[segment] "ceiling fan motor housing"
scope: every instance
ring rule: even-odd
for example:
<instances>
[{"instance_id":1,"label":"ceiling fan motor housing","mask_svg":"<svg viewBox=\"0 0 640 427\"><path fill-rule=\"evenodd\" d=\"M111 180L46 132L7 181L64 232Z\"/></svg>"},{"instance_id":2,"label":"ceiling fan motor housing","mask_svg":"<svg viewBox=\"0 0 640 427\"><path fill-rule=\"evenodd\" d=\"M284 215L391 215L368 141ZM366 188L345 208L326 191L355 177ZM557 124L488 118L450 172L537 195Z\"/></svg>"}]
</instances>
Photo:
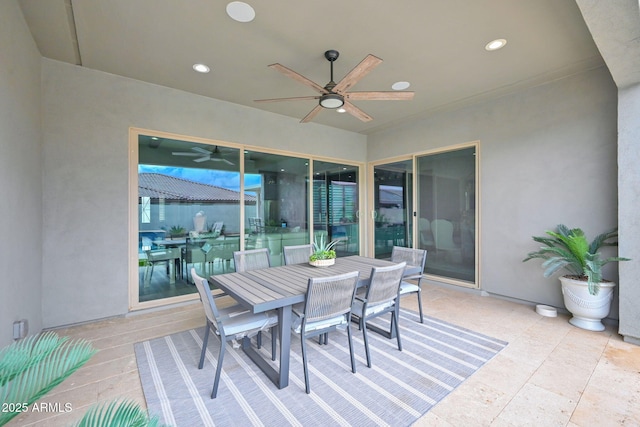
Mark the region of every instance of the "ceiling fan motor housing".
<instances>
[{"instance_id":1,"label":"ceiling fan motor housing","mask_svg":"<svg viewBox=\"0 0 640 427\"><path fill-rule=\"evenodd\" d=\"M336 50L327 50L324 55L326 59L332 62L338 59L339 55L339 52Z\"/></svg>"}]
</instances>

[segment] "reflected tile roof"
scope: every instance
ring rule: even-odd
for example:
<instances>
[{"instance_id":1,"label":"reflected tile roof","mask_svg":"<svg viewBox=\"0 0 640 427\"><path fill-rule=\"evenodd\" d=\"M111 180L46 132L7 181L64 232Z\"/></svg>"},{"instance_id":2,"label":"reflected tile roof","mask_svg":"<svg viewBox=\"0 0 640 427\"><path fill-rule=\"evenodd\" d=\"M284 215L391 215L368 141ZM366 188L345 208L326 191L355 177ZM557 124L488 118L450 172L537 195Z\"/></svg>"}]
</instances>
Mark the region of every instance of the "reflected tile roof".
<instances>
[{"instance_id":1,"label":"reflected tile roof","mask_svg":"<svg viewBox=\"0 0 640 427\"><path fill-rule=\"evenodd\" d=\"M239 202L240 192L221 187L197 182L162 174L154 173L140 173L138 175L139 197L162 198L169 200L206 201L221 202ZM256 197L245 193L245 203L252 204L256 202Z\"/></svg>"}]
</instances>

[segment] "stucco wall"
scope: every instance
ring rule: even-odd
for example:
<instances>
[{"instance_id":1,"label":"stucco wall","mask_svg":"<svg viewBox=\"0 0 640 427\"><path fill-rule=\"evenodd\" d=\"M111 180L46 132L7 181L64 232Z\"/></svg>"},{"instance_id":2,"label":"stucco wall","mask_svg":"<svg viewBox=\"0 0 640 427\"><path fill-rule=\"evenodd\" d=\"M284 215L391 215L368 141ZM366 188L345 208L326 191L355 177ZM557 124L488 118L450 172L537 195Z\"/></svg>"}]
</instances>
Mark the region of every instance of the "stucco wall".
<instances>
[{"instance_id":1,"label":"stucco wall","mask_svg":"<svg viewBox=\"0 0 640 427\"><path fill-rule=\"evenodd\" d=\"M590 237L617 225L617 166L616 162L617 138L617 90L606 68L602 68L454 111L444 112L368 136L369 160L377 160L408 153L431 150L476 140L480 140L480 286L487 292L527 301L564 307L558 279L544 279L539 261L522 262L522 258L537 246L530 238L563 223L571 227L582 227ZM617 270L615 266L606 270L610 279L617 280ZM610 317L618 317L616 303Z\"/></svg>"},{"instance_id":2,"label":"stucco wall","mask_svg":"<svg viewBox=\"0 0 640 427\"><path fill-rule=\"evenodd\" d=\"M640 313L638 301L640 301L640 287L637 282L640 277L640 238L640 217L638 210L640 203L640 176L639 172L640 156L640 123L638 119L640 115L640 84L619 90L619 122L618 161L620 170L618 176L620 236L620 255L632 258L630 262L620 263L620 290L622 297L620 301L620 318L619 333L625 336L625 340L640 345Z\"/></svg>"},{"instance_id":3,"label":"stucco wall","mask_svg":"<svg viewBox=\"0 0 640 427\"><path fill-rule=\"evenodd\" d=\"M16 1L1 1L0 6L0 183L0 215L3 232L3 243L0 247L0 269L2 276L0 283L0 348L12 342L12 322L26 318L30 324L30 332L39 332L42 326L41 308L42 272L41 268L42 252L41 246L42 236L42 163L40 121L40 69L41 59Z\"/></svg>"},{"instance_id":4,"label":"stucco wall","mask_svg":"<svg viewBox=\"0 0 640 427\"><path fill-rule=\"evenodd\" d=\"M298 120L155 85L145 83L51 60L43 60L44 210L43 275L47 278L43 291L43 318L45 326L50 327L127 313L128 307L128 190L128 138L129 126L303 153L335 157L335 153L346 159L361 161L366 157L366 136L311 123L302 126Z\"/></svg>"}]
</instances>

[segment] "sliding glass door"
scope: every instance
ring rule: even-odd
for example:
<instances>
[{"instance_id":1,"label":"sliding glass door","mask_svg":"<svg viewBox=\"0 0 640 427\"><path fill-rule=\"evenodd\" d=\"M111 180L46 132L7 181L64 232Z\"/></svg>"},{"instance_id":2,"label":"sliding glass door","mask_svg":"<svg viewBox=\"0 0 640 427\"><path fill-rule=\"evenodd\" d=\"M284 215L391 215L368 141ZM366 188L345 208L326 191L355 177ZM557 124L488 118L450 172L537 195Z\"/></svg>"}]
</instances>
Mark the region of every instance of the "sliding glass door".
<instances>
[{"instance_id":1,"label":"sliding glass door","mask_svg":"<svg viewBox=\"0 0 640 427\"><path fill-rule=\"evenodd\" d=\"M316 234L339 242L335 249L341 257L360 253L359 188L359 166L253 149L247 147L197 138L181 139L177 136L161 133L155 135L141 130L131 130L130 149L138 155L131 158L131 201L130 306L139 308L189 300L197 293L190 276L193 268L202 278L234 271L233 252L244 249L269 248L272 266L283 265L283 247L310 243Z\"/></svg>"},{"instance_id":2,"label":"sliding glass door","mask_svg":"<svg viewBox=\"0 0 640 427\"><path fill-rule=\"evenodd\" d=\"M204 277L229 271L233 251L240 248L241 225L240 220L241 199L240 186L240 149L157 137L148 135L138 135L138 301L142 302L196 293L196 289L191 283L189 272L194 267L198 274ZM256 200L254 196L245 194L244 204L246 209L255 210Z\"/></svg>"},{"instance_id":3,"label":"sliding glass door","mask_svg":"<svg viewBox=\"0 0 640 427\"><path fill-rule=\"evenodd\" d=\"M309 179L309 159L303 158L245 150L244 155L245 172L244 177L245 193L254 197L256 202L253 207L247 207L245 218L245 249L269 248L272 267L284 264L283 251L284 246L297 245L309 243L308 185Z\"/></svg>"},{"instance_id":4,"label":"sliding glass door","mask_svg":"<svg viewBox=\"0 0 640 427\"><path fill-rule=\"evenodd\" d=\"M313 161L313 222L314 236L325 235L328 241L335 240L340 241L335 247L338 256L358 255L359 251L359 197L358 180L359 170L358 166L321 161Z\"/></svg>"},{"instance_id":5,"label":"sliding glass door","mask_svg":"<svg viewBox=\"0 0 640 427\"><path fill-rule=\"evenodd\" d=\"M393 246L412 247L413 211L413 164L412 159L373 166L373 189L374 209L373 213L374 227L374 257L379 258L386 258L390 257Z\"/></svg>"},{"instance_id":6,"label":"sliding glass door","mask_svg":"<svg viewBox=\"0 0 640 427\"><path fill-rule=\"evenodd\" d=\"M416 157L417 181L416 193L417 199L416 209L417 221L417 247L429 250L425 273L476 284L476 255L477 251L476 234L476 146L466 148L420 156Z\"/></svg>"}]
</instances>

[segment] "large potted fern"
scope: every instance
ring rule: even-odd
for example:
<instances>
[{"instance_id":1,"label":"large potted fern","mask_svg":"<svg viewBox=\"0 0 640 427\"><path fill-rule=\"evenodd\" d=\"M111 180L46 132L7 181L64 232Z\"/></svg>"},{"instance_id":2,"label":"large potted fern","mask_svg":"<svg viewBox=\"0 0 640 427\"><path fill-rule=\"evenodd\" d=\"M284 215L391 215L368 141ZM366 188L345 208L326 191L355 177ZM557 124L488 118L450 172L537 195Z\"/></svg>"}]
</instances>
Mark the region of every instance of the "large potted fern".
<instances>
[{"instance_id":1,"label":"large potted fern","mask_svg":"<svg viewBox=\"0 0 640 427\"><path fill-rule=\"evenodd\" d=\"M542 265L544 269L543 277L549 277L563 270L568 273L560 277L565 308L573 315L569 322L575 326L592 331L601 331L605 329L601 321L609 314L615 283L602 277L602 267L610 262L627 261L627 258L617 257L601 258L599 251L604 246L617 246L617 228L596 236L590 244L581 228L570 229L564 225L559 224L556 231L546 231L547 236L534 236L533 240L544 245L539 250L530 252L523 262L536 258L544 260Z\"/></svg>"}]
</instances>

